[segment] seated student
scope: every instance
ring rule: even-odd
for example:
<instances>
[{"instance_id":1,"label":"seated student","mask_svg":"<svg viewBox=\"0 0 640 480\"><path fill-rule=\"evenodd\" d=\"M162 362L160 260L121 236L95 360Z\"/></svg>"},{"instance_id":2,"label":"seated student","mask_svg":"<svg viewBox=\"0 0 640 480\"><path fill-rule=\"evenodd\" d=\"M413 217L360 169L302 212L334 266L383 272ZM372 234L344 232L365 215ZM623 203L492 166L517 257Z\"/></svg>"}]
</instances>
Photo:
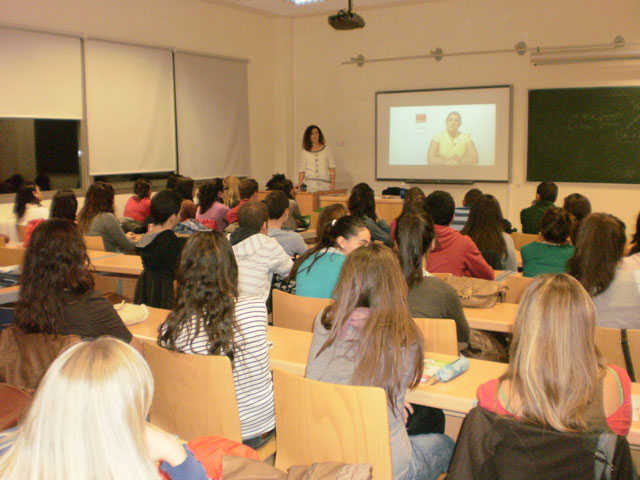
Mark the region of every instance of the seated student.
<instances>
[{"instance_id":1,"label":"seated student","mask_svg":"<svg viewBox=\"0 0 640 480\"><path fill-rule=\"evenodd\" d=\"M611 430L618 435L627 436L631 425L631 383L625 369L607 364L594 344L595 332L596 310L588 294L576 280L565 274L546 274L536 278L521 300L515 320L509 367L504 375L478 387L479 406L504 415L512 415L526 422L559 431L572 432L590 432Z\"/></svg>"},{"instance_id":2,"label":"seated student","mask_svg":"<svg viewBox=\"0 0 640 480\"><path fill-rule=\"evenodd\" d=\"M227 355L232 362L233 375L241 426L243 442L253 448L257 448L266 442L275 427L275 412L267 342L267 313L264 298L244 295L238 287L239 270L231 247L224 235L216 231L198 232L191 236L185 245L177 275L178 283L175 306L160 329L158 340L159 345L178 352L206 355Z\"/></svg>"},{"instance_id":3,"label":"seated student","mask_svg":"<svg viewBox=\"0 0 640 480\"><path fill-rule=\"evenodd\" d=\"M487 262L496 269L503 270L517 271L516 253L512 237L504 231L504 221L499 202L492 194L482 194L474 201L466 224L460 233L469 236L474 242Z\"/></svg>"},{"instance_id":4,"label":"seated student","mask_svg":"<svg viewBox=\"0 0 640 480\"><path fill-rule=\"evenodd\" d=\"M205 183L198 191L198 200L199 202L195 218L200 221L205 221L207 220L215 222L217 231L223 232L227 225L226 215L230 209L223 203L222 195L224 188L222 178L216 178Z\"/></svg>"},{"instance_id":5,"label":"seated student","mask_svg":"<svg viewBox=\"0 0 640 480\"><path fill-rule=\"evenodd\" d=\"M460 299L455 289L442 280L430 275L426 269L428 256L435 240L435 231L431 218L424 214L408 214L399 218L396 236L396 242L397 252L403 272L409 288L408 301L411 312L414 318L434 318L453 319L456 323L458 346L459 350L463 350L468 346L470 329L463 310Z\"/></svg>"},{"instance_id":6,"label":"seated student","mask_svg":"<svg viewBox=\"0 0 640 480\"><path fill-rule=\"evenodd\" d=\"M129 346L115 339L104 337L94 341L78 343L65 351L54 361L46 373L20 426L8 440L11 445L0 457L0 479L45 479L56 480L87 479L118 480L129 478L155 480L160 478L157 465L173 480L206 480L206 469L194 458L193 453L174 436L146 422L153 395L153 377L144 359Z\"/></svg>"},{"instance_id":7,"label":"seated student","mask_svg":"<svg viewBox=\"0 0 640 480\"><path fill-rule=\"evenodd\" d=\"M574 247L570 242L570 236L575 229L575 218L567 211L561 208L552 207L545 212L540 224L540 235L543 241L536 241L523 246L521 250L523 265L523 276L532 277L545 273L563 273L567 271L567 261L574 255Z\"/></svg>"},{"instance_id":8,"label":"seated student","mask_svg":"<svg viewBox=\"0 0 640 480\"><path fill-rule=\"evenodd\" d=\"M454 214L455 204L453 198L447 191L433 191L425 200L424 209L433 219L436 236L436 247L429 253L427 270L432 273L451 273L458 276L466 276L494 280L494 271L487 263L471 238L458 232L450 227Z\"/></svg>"},{"instance_id":9,"label":"seated student","mask_svg":"<svg viewBox=\"0 0 640 480\"><path fill-rule=\"evenodd\" d=\"M257 201L249 201L242 204L238 213L238 228L230 234L230 240L238 267L239 275L239 295L258 297L266 301L269 295L274 272L283 278L288 275L293 265L291 258L277 241L267 235L267 227L268 211L264 203Z\"/></svg>"},{"instance_id":10,"label":"seated student","mask_svg":"<svg viewBox=\"0 0 640 480\"><path fill-rule=\"evenodd\" d=\"M149 233L143 236L136 246L136 251L140 255L144 269L136 284L134 299L135 304L145 304L152 307L168 309L173 307L174 293L174 281L180 255L185 242L185 238L178 238L172 229L177 223L177 217L180 210L182 200L178 193L173 190L162 190L154 196L151 202L151 215L153 224Z\"/></svg>"},{"instance_id":11,"label":"seated student","mask_svg":"<svg viewBox=\"0 0 640 480\"><path fill-rule=\"evenodd\" d=\"M289 200L284 192L275 190L266 195L264 202L267 208L269 217L267 222L268 232L268 236L276 239L284 249L287 254L291 257L302 255L307 251L307 246L300 234L293 231L282 230L283 225L287 221L289 213Z\"/></svg>"},{"instance_id":12,"label":"seated student","mask_svg":"<svg viewBox=\"0 0 640 480\"><path fill-rule=\"evenodd\" d=\"M98 181L92 184L87 190L83 207L79 213L78 226L83 235L94 236L101 236L104 242L106 251L112 252L131 251L135 250L135 244L138 237L134 234L130 232L125 234L117 218L114 213L114 189L109 183Z\"/></svg>"},{"instance_id":13,"label":"seated student","mask_svg":"<svg viewBox=\"0 0 640 480\"><path fill-rule=\"evenodd\" d=\"M223 191L224 205L231 209L235 207L240 202L239 187L240 180L234 176L228 176L223 179L223 184L224 188Z\"/></svg>"},{"instance_id":14,"label":"seated student","mask_svg":"<svg viewBox=\"0 0 640 480\"><path fill-rule=\"evenodd\" d=\"M196 187L193 178L181 176L176 180L175 189L182 198L181 208L178 217L178 221L181 222L195 218L197 208L193 200L196 191Z\"/></svg>"},{"instance_id":15,"label":"seated student","mask_svg":"<svg viewBox=\"0 0 640 480\"><path fill-rule=\"evenodd\" d=\"M31 182L27 182L20 185L16 193L14 208L14 212L16 216L16 227L18 231L20 239L24 240L24 230L30 221L38 219L47 219L49 215L49 211L41 205L42 198L40 190L38 186Z\"/></svg>"},{"instance_id":16,"label":"seated student","mask_svg":"<svg viewBox=\"0 0 640 480\"><path fill-rule=\"evenodd\" d=\"M423 206L425 195L421 188L416 187L412 187L405 192L402 211L398 217L391 222L390 229L390 233L392 241L395 241L395 234L398 220L404 216L404 215L418 213L424 211Z\"/></svg>"},{"instance_id":17,"label":"seated student","mask_svg":"<svg viewBox=\"0 0 640 480\"><path fill-rule=\"evenodd\" d=\"M384 388L387 399L393 473L393 479L434 479L447 470L454 445L453 439L441 434L408 435L403 418L406 390L419 384L423 371L423 344L421 332L412 319L406 299L407 287L397 260L391 249L383 245L374 244L353 251L347 258L335 290L334 303L319 314L315 321L312 341L305 376L315 380L340 384L374 386Z\"/></svg>"},{"instance_id":18,"label":"seated student","mask_svg":"<svg viewBox=\"0 0 640 480\"><path fill-rule=\"evenodd\" d=\"M345 205L340 203L334 203L322 208L319 214L316 227L316 240L318 243L322 242L329 226L332 225L333 221L345 216L349 213Z\"/></svg>"},{"instance_id":19,"label":"seated student","mask_svg":"<svg viewBox=\"0 0 640 480\"><path fill-rule=\"evenodd\" d=\"M60 190L55 193L51 201L49 218L65 218L75 222L78 203L75 194L72 190ZM45 219L37 219L29 222L26 227L24 237L24 246L27 247L28 245L34 230L39 224L45 221Z\"/></svg>"},{"instance_id":20,"label":"seated student","mask_svg":"<svg viewBox=\"0 0 640 480\"><path fill-rule=\"evenodd\" d=\"M71 220L54 218L46 221L37 227L26 250L20 283L20 298L16 305L14 316L15 326L3 329L0 338L4 351L11 354L0 355L0 377L3 371L9 377L16 374L16 383L32 388L36 387L44 370L62 346L74 341L55 341L63 336L74 335L85 338L95 338L107 335L122 339L141 351L141 345L131 334L113 307L100 292L93 289L94 283L84 242L76 226ZM7 372L7 365L15 370Z\"/></svg>"},{"instance_id":21,"label":"seated student","mask_svg":"<svg viewBox=\"0 0 640 480\"><path fill-rule=\"evenodd\" d=\"M306 227L307 223L302 214L298 203L295 198L295 189L292 181L284 176L284 174L279 174L275 173L265 186L269 191L278 190L284 192L289 200L289 215L287 221L284 223L282 228L288 230L294 230L299 227Z\"/></svg>"},{"instance_id":22,"label":"seated student","mask_svg":"<svg viewBox=\"0 0 640 480\"><path fill-rule=\"evenodd\" d=\"M579 281L592 298L597 310L597 325L602 327L640 329L640 270L625 270L620 267L620 262L623 256L626 242L626 230L623 222L612 215L601 213L594 213L584 219L578 230L574 256L568 262L568 272Z\"/></svg>"},{"instance_id":23,"label":"seated student","mask_svg":"<svg viewBox=\"0 0 640 480\"><path fill-rule=\"evenodd\" d=\"M331 298L347 255L357 248L370 244L370 233L362 220L352 216L344 216L334 220L321 230L322 234L318 239L318 243L303 255L298 258L290 274L290 278L296 278L296 295L317 298Z\"/></svg>"},{"instance_id":24,"label":"seated student","mask_svg":"<svg viewBox=\"0 0 640 480\"><path fill-rule=\"evenodd\" d=\"M238 186L239 196L239 203L228 211L226 219L229 225L238 221L238 213L241 206L250 201L257 200L257 195L259 187L257 180L246 178L241 180Z\"/></svg>"},{"instance_id":25,"label":"seated student","mask_svg":"<svg viewBox=\"0 0 640 480\"><path fill-rule=\"evenodd\" d=\"M359 218L363 221L370 232L372 241L381 241L388 246L392 246L390 233L390 229L385 220L378 220L375 209L375 199L373 189L365 183L358 183L352 190L348 202L348 207L351 215Z\"/></svg>"},{"instance_id":26,"label":"seated student","mask_svg":"<svg viewBox=\"0 0 640 480\"><path fill-rule=\"evenodd\" d=\"M134 186L134 195L128 199L125 205L123 216L138 222L143 222L150 214L150 208L151 183L146 179L141 177L136 180Z\"/></svg>"},{"instance_id":27,"label":"seated student","mask_svg":"<svg viewBox=\"0 0 640 480\"><path fill-rule=\"evenodd\" d=\"M526 234L538 234L540 230L540 222L544 214L549 208L553 207L558 195L558 188L556 184L552 182L543 182L538 185L536 192L536 199L530 207L521 210L520 215L522 227L522 232Z\"/></svg>"},{"instance_id":28,"label":"seated student","mask_svg":"<svg viewBox=\"0 0 640 480\"><path fill-rule=\"evenodd\" d=\"M482 191L476 188L473 188L465 193L461 207L456 207L454 213L454 218L450 226L457 231L461 231L464 227L469 217L472 205L483 193Z\"/></svg>"},{"instance_id":29,"label":"seated student","mask_svg":"<svg viewBox=\"0 0 640 480\"><path fill-rule=\"evenodd\" d=\"M623 257L623 258L619 266L623 269L629 269L631 270L640 269L640 212L637 217L636 224L636 229L631 241L631 248L627 256Z\"/></svg>"},{"instance_id":30,"label":"seated student","mask_svg":"<svg viewBox=\"0 0 640 480\"><path fill-rule=\"evenodd\" d=\"M584 195L577 193L573 193L564 198L563 208L573 215L576 220L573 231L571 235L571 241L575 245L577 229L584 218L591 213L591 205L589 199Z\"/></svg>"}]
</instances>

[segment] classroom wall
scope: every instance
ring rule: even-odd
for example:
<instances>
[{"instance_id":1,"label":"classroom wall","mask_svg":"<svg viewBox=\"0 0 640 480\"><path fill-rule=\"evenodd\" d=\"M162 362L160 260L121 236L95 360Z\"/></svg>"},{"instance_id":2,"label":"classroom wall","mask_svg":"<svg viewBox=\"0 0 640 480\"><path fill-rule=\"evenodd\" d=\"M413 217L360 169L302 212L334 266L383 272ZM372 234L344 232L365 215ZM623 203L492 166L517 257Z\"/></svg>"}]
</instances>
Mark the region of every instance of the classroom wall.
<instances>
[{"instance_id":1,"label":"classroom wall","mask_svg":"<svg viewBox=\"0 0 640 480\"><path fill-rule=\"evenodd\" d=\"M361 68L340 63L361 54L368 58L421 55L440 46L445 52L456 52L512 48L518 41L525 41L529 47L613 42L616 35L623 35L628 42L640 42L640 3L636 0L617 0L613 3L600 0L493 0L487 3L474 0L449 0L379 9L356 9L366 20L366 28L353 31L335 31L327 25L326 15L296 19L293 31L294 57L294 142L297 158L301 136L307 124L316 123L322 128L338 161L337 184L348 187L359 181L369 182L379 194L388 183L375 181L375 92L385 90L421 89L510 84L514 86L513 115L512 180L510 184L478 183L476 187L497 196L505 213L519 229L519 210L531 204L537 183L526 182L527 118L527 90L537 88L592 86L639 85L640 62L607 62L553 66L532 66L528 55L520 56L514 53L457 57L446 57L438 63L433 59L407 60L366 64ZM589 196L595 211L613 212L626 222L630 231L635 231L635 219L640 207L640 186L601 185L561 183L558 203L567 195L577 191ZM424 186L425 193L440 187L450 191L459 203L470 186ZM289 173L295 173L294 160L290 160Z\"/></svg>"},{"instance_id":2,"label":"classroom wall","mask_svg":"<svg viewBox=\"0 0 640 480\"><path fill-rule=\"evenodd\" d=\"M0 24L7 26L24 26L36 29L59 31L141 44L174 47L179 49L230 57L248 59L250 144L252 175L262 183L268 179L276 168L274 162L276 158L281 158L281 171L286 167L286 157L291 154L292 73L291 42L291 21L220 6L198 0L31 0L27 2L20 0L3 0L0 4ZM0 218L8 216L13 205L0 204Z\"/></svg>"}]
</instances>

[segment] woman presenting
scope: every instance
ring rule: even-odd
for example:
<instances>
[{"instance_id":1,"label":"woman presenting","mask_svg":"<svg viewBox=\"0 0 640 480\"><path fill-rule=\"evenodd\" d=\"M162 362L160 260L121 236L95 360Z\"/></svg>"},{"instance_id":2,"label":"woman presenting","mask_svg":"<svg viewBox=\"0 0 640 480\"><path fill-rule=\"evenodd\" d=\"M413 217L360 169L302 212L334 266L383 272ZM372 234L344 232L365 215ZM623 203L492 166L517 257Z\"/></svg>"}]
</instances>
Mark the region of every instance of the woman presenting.
<instances>
[{"instance_id":1,"label":"woman presenting","mask_svg":"<svg viewBox=\"0 0 640 480\"><path fill-rule=\"evenodd\" d=\"M446 130L435 135L430 144L427 155L427 163L434 165L474 165L478 164L478 153L474 143L469 133L463 133L458 130L461 124L461 115L455 111L448 114L445 122L446 126Z\"/></svg>"},{"instance_id":2,"label":"woman presenting","mask_svg":"<svg viewBox=\"0 0 640 480\"><path fill-rule=\"evenodd\" d=\"M324 137L320 128L315 125L310 125L305 130L302 143L303 149L299 169L299 174L297 188L299 189L304 181L306 183L308 191L331 190L335 189L335 164L331 150L326 146Z\"/></svg>"}]
</instances>

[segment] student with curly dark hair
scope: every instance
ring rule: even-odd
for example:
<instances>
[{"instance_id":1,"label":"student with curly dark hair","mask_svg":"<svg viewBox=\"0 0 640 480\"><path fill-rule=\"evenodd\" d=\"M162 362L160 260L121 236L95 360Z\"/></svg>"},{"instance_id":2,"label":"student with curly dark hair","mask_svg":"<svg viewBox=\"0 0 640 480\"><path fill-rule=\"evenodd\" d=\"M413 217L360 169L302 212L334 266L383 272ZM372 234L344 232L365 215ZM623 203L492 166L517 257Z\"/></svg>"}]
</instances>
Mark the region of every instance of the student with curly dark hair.
<instances>
[{"instance_id":1,"label":"student with curly dark hair","mask_svg":"<svg viewBox=\"0 0 640 480\"><path fill-rule=\"evenodd\" d=\"M376 214L374 190L367 183L358 183L352 190L348 202L348 207L351 215L360 218L364 223L371 234L371 241L380 240L388 246L392 246L390 228L384 219L378 219Z\"/></svg>"},{"instance_id":2,"label":"student with curly dark hair","mask_svg":"<svg viewBox=\"0 0 640 480\"><path fill-rule=\"evenodd\" d=\"M306 227L307 223L303 217L298 203L295 198L295 191L293 183L291 180L286 178L284 174L275 173L272 177L266 184L266 188L270 191L277 190L284 192L289 200L289 215L287 220L283 225L282 229L294 230L299 227Z\"/></svg>"},{"instance_id":3,"label":"student with curly dark hair","mask_svg":"<svg viewBox=\"0 0 640 480\"><path fill-rule=\"evenodd\" d=\"M231 359L243 440L246 445L256 448L266 442L275 426L273 391L269 362L267 338L267 313L264 299L238 295L238 269L231 245L224 235L216 231L195 233L188 240L183 251L177 277L178 286L173 310L161 327L158 342L163 347L180 352L205 355L226 355Z\"/></svg>"},{"instance_id":4,"label":"student with curly dark hair","mask_svg":"<svg viewBox=\"0 0 640 480\"><path fill-rule=\"evenodd\" d=\"M90 268L90 263L83 240L74 222L66 219L49 219L36 228L26 251L20 282L20 297L15 310L15 320L18 327L28 333L41 333L65 335L73 334L93 339L107 334L139 346L112 306L101 293L93 289L94 283Z\"/></svg>"},{"instance_id":5,"label":"student with curly dark hair","mask_svg":"<svg viewBox=\"0 0 640 480\"><path fill-rule=\"evenodd\" d=\"M29 182L20 184L16 194L14 206L14 212L16 216L16 226L19 234L19 238L23 238L25 228L30 221L40 219L46 219L50 216L47 209L41 205L42 196L39 188L36 184Z\"/></svg>"},{"instance_id":6,"label":"student with curly dark hair","mask_svg":"<svg viewBox=\"0 0 640 480\"><path fill-rule=\"evenodd\" d=\"M85 198L84 205L79 214L78 225L82 234L90 236L102 236L106 250L111 252L132 251L135 249L136 235L132 233L125 234L117 218L114 213L114 189L109 183L98 181L92 184L87 190Z\"/></svg>"}]
</instances>

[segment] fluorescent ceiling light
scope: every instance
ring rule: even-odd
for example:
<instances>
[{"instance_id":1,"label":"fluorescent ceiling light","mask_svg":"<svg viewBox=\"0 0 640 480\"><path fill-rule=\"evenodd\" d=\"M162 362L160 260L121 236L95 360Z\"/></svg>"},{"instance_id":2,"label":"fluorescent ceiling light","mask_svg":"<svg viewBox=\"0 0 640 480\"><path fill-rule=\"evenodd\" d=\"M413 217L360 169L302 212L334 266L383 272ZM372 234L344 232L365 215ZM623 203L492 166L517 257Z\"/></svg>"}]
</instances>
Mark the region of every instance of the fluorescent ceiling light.
<instances>
[{"instance_id":1,"label":"fluorescent ceiling light","mask_svg":"<svg viewBox=\"0 0 640 480\"><path fill-rule=\"evenodd\" d=\"M324 1L325 0L287 0L292 3L293 3L298 6L312 3L320 3Z\"/></svg>"}]
</instances>

